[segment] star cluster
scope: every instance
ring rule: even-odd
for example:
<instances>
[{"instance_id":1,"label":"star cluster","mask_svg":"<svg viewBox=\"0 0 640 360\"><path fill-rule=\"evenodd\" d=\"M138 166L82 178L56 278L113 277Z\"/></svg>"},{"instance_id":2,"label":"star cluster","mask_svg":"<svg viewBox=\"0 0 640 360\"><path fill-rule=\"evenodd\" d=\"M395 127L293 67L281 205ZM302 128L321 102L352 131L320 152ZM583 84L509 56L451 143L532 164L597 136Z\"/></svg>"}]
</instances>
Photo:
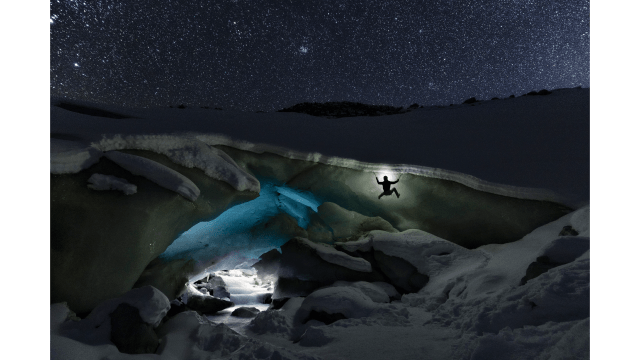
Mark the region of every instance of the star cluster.
<instances>
[{"instance_id":1,"label":"star cluster","mask_svg":"<svg viewBox=\"0 0 640 360\"><path fill-rule=\"evenodd\" d=\"M590 71L589 0L430 0L347 1L329 0L261 0L181 1L53 0L50 4L50 90L52 95L136 107L177 105L218 107L251 111L258 110L271 111L302 102L351 101L399 106L415 103L426 105L457 103L473 96L479 99L517 95L535 90L589 85Z\"/></svg>"}]
</instances>

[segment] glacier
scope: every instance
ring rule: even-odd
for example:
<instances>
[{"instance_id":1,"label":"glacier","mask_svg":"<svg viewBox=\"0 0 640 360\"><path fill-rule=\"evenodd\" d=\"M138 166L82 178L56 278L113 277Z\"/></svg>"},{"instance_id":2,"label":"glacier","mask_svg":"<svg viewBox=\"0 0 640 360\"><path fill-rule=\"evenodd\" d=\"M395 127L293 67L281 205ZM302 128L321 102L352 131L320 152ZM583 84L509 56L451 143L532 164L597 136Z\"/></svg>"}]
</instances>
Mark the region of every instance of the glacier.
<instances>
[{"instance_id":1,"label":"glacier","mask_svg":"<svg viewBox=\"0 0 640 360\"><path fill-rule=\"evenodd\" d=\"M226 359L253 356L296 358L414 358L426 350L435 358L485 358L500 348L503 359L558 358L571 353L588 354L589 322L589 89L559 89L544 97L525 97L480 103L475 106L431 107L391 116L326 119L291 113L251 113L197 109L134 109L76 102L124 115L117 119L77 113L51 103L51 296L52 348L75 359L82 353L97 357L119 354L103 332L92 334L97 343L75 335L98 310L136 297L136 289L153 289L157 304L178 298L190 282L214 271L252 266L264 252L282 247L286 259L294 259L300 247L284 246L292 240L304 245L304 254L336 274L338 281L314 286L319 279L296 279L294 274L281 273L282 286L312 286L289 299L281 309L263 307L255 319L233 323L238 333L224 326L230 315L207 318L188 311L166 320L166 309L136 301L140 311L156 312L152 326L167 343L149 358L171 358L182 351L188 359L216 353ZM420 279L418 290L409 292L384 273L383 263L407 267ZM395 186L403 197L377 197L381 190L374 177L400 179ZM214 338L245 346L216 348ZM366 279L340 279L341 274L368 274ZM100 176L111 185L87 186ZM389 120L395 124L396 134L383 131ZM188 339L182 331L197 331L199 340ZM578 235L559 235L566 226ZM304 264L290 263L287 272Z\"/></svg>"}]
</instances>

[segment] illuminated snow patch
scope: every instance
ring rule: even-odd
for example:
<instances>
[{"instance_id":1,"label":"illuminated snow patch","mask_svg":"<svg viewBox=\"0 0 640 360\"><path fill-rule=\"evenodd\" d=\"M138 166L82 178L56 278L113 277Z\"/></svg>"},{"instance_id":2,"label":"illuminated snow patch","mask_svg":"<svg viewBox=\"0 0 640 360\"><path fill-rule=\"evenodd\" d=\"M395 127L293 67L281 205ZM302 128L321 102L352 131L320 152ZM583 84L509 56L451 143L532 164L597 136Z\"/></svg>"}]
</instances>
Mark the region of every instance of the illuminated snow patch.
<instances>
[{"instance_id":1,"label":"illuminated snow patch","mask_svg":"<svg viewBox=\"0 0 640 360\"><path fill-rule=\"evenodd\" d=\"M231 313L239 307L254 307L261 311L266 311L270 304L263 304L265 296L273 293L273 282L263 282L259 280L255 269L243 269L223 270L214 272L213 274L222 278L226 285L227 290L230 294L230 300L236 305L220 311L214 315L207 316L207 318L215 322L220 322L224 323L232 329L240 333L244 333L244 329L253 318L243 318L231 316Z\"/></svg>"}]
</instances>

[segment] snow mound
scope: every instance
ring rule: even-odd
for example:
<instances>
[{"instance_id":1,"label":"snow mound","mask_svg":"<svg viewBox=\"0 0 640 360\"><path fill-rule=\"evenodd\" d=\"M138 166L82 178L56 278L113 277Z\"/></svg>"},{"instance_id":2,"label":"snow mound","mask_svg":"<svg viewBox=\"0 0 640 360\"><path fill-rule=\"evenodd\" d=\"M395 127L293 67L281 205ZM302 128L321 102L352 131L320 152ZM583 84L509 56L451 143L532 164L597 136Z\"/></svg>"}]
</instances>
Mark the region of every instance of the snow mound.
<instances>
[{"instance_id":1,"label":"snow mound","mask_svg":"<svg viewBox=\"0 0 640 360\"><path fill-rule=\"evenodd\" d=\"M188 168L197 168L203 170L206 175L217 180L225 181L239 191L245 191L260 192L260 183L256 178L243 170L224 152L195 139L189 135L115 135L111 137L105 137L94 146L103 151L128 149L149 150L167 156L174 162Z\"/></svg>"},{"instance_id":2,"label":"snow mound","mask_svg":"<svg viewBox=\"0 0 640 360\"><path fill-rule=\"evenodd\" d=\"M91 166L99 161L100 157L102 156L102 152L92 147L76 141L63 140L50 138L50 174L63 174L76 173Z\"/></svg>"},{"instance_id":3,"label":"snow mound","mask_svg":"<svg viewBox=\"0 0 640 360\"><path fill-rule=\"evenodd\" d=\"M89 184L87 185L90 189L97 190L117 190L121 191L127 195L135 194L137 191L137 187L124 179L109 175L94 173L88 180Z\"/></svg>"},{"instance_id":4,"label":"snow mound","mask_svg":"<svg viewBox=\"0 0 640 360\"><path fill-rule=\"evenodd\" d=\"M309 317L311 311L322 312L330 314L341 314L348 318L358 318L368 316L378 309L378 305L372 301L372 299L357 288L349 286L339 286L321 289L314 292L305 298L296 316L299 320L303 321Z\"/></svg>"},{"instance_id":5,"label":"snow mound","mask_svg":"<svg viewBox=\"0 0 640 360\"><path fill-rule=\"evenodd\" d=\"M170 308L170 301L161 291L151 286L144 286L144 287L132 289L119 298L111 299L104 302L97 306L88 316L85 320L96 325L102 324L117 307L122 303L126 303L137 308L143 321L155 327L158 326Z\"/></svg>"},{"instance_id":6,"label":"snow mound","mask_svg":"<svg viewBox=\"0 0 640 360\"><path fill-rule=\"evenodd\" d=\"M488 258L481 252L466 249L458 245L429 233L419 230L407 230L400 233L389 233L381 231L372 231L369 236L372 248L385 254L401 258L413 265L419 272L432 278L444 273L448 273L462 267L463 263L465 271L470 271L474 268L482 266Z\"/></svg>"},{"instance_id":7,"label":"snow mound","mask_svg":"<svg viewBox=\"0 0 640 360\"><path fill-rule=\"evenodd\" d=\"M111 151L104 154L109 159L133 174L142 176L161 186L178 193L190 201L196 201L200 193L199 188L189 179L180 173L154 161L138 156L123 153L116 151Z\"/></svg>"},{"instance_id":8,"label":"snow mound","mask_svg":"<svg viewBox=\"0 0 640 360\"><path fill-rule=\"evenodd\" d=\"M380 303L388 303L390 300L386 290L376 284L363 281L352 282L342 281L338 281L333 284L334 287L346 286L347 287L353 287L359 290L370 298L373 302ZM384 284L385 283L377 282L380 284ZM388 285L392 287L389 283Z\"/></svg>"}]
</instances>

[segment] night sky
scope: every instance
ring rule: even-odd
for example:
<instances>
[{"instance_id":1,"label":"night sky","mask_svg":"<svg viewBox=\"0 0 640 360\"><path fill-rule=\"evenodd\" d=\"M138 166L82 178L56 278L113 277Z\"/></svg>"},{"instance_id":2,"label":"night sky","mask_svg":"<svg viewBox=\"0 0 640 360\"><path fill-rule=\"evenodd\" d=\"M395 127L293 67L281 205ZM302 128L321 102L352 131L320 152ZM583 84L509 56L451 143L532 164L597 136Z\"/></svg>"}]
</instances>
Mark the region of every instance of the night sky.
<instances>
[{"instance_id":1,"label":"night sky","mask_svg":"<svg viewBox=\"0 0 640 360\"><path fill-rule=\"evenodd\" d=\"M227 109L271 111L303 102L350 101L401 106L417 103L424 105L446 105L460 102L472 96L481 99L519 95L534 90L590 85L590 41L589 0L490 0L468 1L440 0L418 1L392 0L387 1L281 0L172 1L166 0L140 1L95 0L89 1L55 0L50 3L50 91L52 96L137 107L179 105L221 107Z\"/></svg>"}]
</instances>

